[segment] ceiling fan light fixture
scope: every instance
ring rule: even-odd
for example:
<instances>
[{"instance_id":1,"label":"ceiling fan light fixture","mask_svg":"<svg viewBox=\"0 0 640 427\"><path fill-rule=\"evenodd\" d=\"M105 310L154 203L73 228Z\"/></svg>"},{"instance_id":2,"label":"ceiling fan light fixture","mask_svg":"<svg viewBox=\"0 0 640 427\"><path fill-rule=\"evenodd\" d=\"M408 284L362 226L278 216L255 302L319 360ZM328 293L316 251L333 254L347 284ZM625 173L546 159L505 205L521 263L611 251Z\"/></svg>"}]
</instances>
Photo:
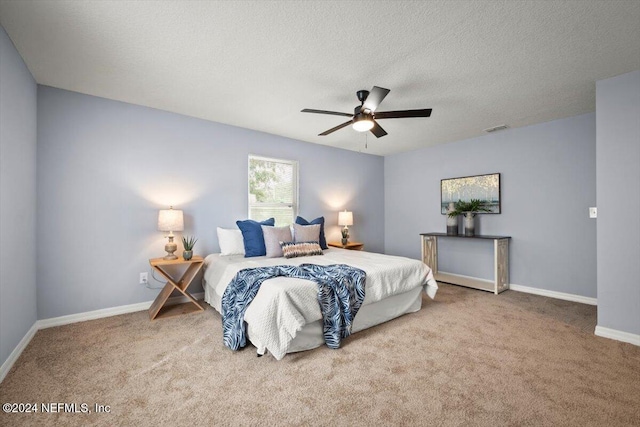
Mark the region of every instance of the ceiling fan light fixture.
<instances>
[{"instance_id":1,"label":"ceiling fan light fixture","mask_svg":"<svg viewBox=\"0 0 640 427\"><path fill-rule=\"evenodd\" d=\"M375 119L391 119L406 118L427 117L431 116L432 109L421 109L390 111L378 111L377 108L391 90L375 86L370 91L362 90L355 92L361 104L355 107L353 114L332 111L311 109L304 109L300 112L308 113L325 114L349 117L349 120L319 134L318 136L326 136L346 127L351 124L354 130L360 132L364 132L369 131L378 138L382 137L388 134L379 124Z\"/></svg>"},{"instance_id":2,"label":"ceiling fan light fixture","mask_svg":"<svg viewBox=\"0 0 640 427\"><path fill-rule=\"evenodd\" d=\"M371 116L365 115L360 114L355 116L353 120L353 129L359 132L365 132L370 130L374 127L374 123Z\"/></svg>"}]
</instances>

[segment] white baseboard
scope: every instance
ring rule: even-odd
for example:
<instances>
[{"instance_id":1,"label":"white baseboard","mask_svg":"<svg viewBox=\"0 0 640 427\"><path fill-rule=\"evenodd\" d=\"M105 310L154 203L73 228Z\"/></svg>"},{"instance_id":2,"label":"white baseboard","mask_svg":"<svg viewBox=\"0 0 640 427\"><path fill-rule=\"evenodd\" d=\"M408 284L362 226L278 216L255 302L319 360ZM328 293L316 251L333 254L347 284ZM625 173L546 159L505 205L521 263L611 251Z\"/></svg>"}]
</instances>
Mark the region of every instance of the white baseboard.
<instances>
[{"instance_id":1,"label":"white baseboard","mask_svg":"<svg viewBox=\"0 0 640 427\"><path fill-rule=\"evenodd\" d=\"M533 294L564 300L586 304L591 305L597 305L597 299L595 298L572 294L536 288L514 284L510 284L509 289L514 291ZM493 286L493 280L477 278L475 277L449 273L447 272L438 272L447 275L453 275L458 277L475 281L486 282L488 286Z\"/></svg>"},{"instance_id":2,"label":"white baseboard","mask_svg":"<svg viewBox=\"0 0 640 427\"><path fill-rule=\"evenodd\" d=\"M640 346L640 335L621 331L608 328L600 326L596 326L595 331L595 335L602 337L624 342Z\"/></svg>"},{"instance_id":3,"label":"white baseboard","mask_svg":"<svg viewBox=\"0 0 640 427\"><path fill-rule=\"evenodd\" d=\"M38 330L58 326L118 315L140 311L148 310L153 301L138 303L86 312L46 319L36 321L27 333L18 344L0 368L0 383L2 382L21 354ZM167 305L173 305L189 301L185 296L180 295L169 298ZM199 300L204 298L204 292L192 294L192 296Z\"/></svg>"},{"instance_id":4,"label":"white baseboard","mask_svg":"<svg viewBox=\"0 0 640 427\"><path fill-rule=\"evenodd\" d=\"M456 273L452 273L444 271L438 271L439 274L455 276L461 278L463 278L475 281L485 282L490 285L494 283L494 281L489 279L480 278ZM449 282L443 281L444 283L448 283Z\"/></svg>"},{"instance_id":5,"label":"white baseboard","mask_svg":"<svg viewBox=\"0 0 640 427\"><path fill-rule=\"evenodd\" d=\"M38 329L42 329L70 324L112 316L145 310L150 307L150 302L142 302L144 303L139 303L103 309L63 316L40 320L38 322Z\"/></svg>"},{"instance_id":6,"label":"white baseboard","mask_svg":"<svg viewBox=\"0 0 640 427\"><path fill-rule=\"evenodd\" d=\"M38 322L38 329L42 329L69 324L113 316L135 312L139 311L148 310L153 301L138 303L127 305L103 309L52 318L40 320ZM168 305L172 305L189 301L182 295L173 297L169 298ZM204 292L192 294L195 299L202 299L204 296Z\"/></svg>"},{"instance_id":7,"label":"white baseboard","mask_svg":"<svg viewBox=\"0 0 640 427\"><path fill-rule=\"evenodd\" d=\"M587 297L579 295L572 294L554 291L536 288L514 284L510 284L510 289L515 291L539 295L558 299L581 303L591 305L597 305L597 298Z\"/></svg>"},{"instance_id":8,"label":"white baseboard","mask_svg":"<svg viewBox=\"0 0 640 427\"><path fill-rule=\"evenodd\" d=\"M14 349L9 356L5 361L0 367L0 383L2 382L21 354L33 337L38 330L38 322L36 321L32 326Z\"/></svg>"}]
</instances>

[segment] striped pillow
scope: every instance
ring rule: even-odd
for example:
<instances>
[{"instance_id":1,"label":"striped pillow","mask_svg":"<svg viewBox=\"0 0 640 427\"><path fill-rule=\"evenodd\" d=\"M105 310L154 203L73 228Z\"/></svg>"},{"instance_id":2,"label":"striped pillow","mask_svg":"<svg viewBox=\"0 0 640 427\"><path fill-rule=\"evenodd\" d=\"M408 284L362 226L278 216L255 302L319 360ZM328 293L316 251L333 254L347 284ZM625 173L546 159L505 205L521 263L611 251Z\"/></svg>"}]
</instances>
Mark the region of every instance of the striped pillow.
<instances>
[{"instance_id":1,"label":"striped pillow","mask_svg":"<svg viewBox=\"0 0 640 427\"><path fill-rule=\"evenodd\" d=\"M282 249L283 254L285 258L291 258L305 256L319 255L323 255L323 252L317 240L312 242L300 242L296 243L292 242L280 242Z\"/></svg>"}]
</instances>

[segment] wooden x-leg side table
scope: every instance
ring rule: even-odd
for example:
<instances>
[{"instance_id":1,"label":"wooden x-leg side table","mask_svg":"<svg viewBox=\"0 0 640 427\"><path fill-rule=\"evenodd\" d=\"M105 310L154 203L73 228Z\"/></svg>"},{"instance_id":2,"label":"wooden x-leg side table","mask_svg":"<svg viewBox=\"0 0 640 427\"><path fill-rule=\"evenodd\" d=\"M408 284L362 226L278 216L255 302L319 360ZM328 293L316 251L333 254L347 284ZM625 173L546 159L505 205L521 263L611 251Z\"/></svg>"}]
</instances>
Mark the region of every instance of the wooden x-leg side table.
<instances>
[{"instance_id":1,"label":"wooden x-leg side table","mask_svg":"<svg viewBox=\"0 0 640 427\"><path fill-rule=\"evenodd\" d=\"M187 292L187 288L203 266L204 260L201 256L194 256L189 260L185 260L181 257L175 260L167 260L160 258L150 259L149 262L153 269L158 272L167 279L167 283L154 301L149 309L149 314L150 320L175 316L195 312L204 311L204 309L194 297ZM165 304L175 288L177 290L190 300L185 303L167 306ZM168 266L183 265L189 264L187 269L179 280L172 277L165 269Z\"/></svg>"}]
</instances>

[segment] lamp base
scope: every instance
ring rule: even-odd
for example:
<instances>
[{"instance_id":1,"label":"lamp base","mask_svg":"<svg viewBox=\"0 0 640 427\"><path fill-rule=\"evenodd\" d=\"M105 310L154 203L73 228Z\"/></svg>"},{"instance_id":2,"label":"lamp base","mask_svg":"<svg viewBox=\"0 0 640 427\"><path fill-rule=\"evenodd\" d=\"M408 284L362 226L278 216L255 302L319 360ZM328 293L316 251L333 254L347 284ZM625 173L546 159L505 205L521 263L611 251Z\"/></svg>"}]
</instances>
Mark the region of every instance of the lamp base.
<instances>
[{"instance_id":1,"label":"lamp base","mask_svg":"<svg viewBox=\"0 0 640 427\"><path fill-rule=\"evenodd\" d=\"M167 260L175 260L179 258L173 253L177 250L177 244L173 242L173 236L169 236L169 240L167 244L165 246L165 250L168 254L162 259Z\"/></svg>"}]
</instances>

